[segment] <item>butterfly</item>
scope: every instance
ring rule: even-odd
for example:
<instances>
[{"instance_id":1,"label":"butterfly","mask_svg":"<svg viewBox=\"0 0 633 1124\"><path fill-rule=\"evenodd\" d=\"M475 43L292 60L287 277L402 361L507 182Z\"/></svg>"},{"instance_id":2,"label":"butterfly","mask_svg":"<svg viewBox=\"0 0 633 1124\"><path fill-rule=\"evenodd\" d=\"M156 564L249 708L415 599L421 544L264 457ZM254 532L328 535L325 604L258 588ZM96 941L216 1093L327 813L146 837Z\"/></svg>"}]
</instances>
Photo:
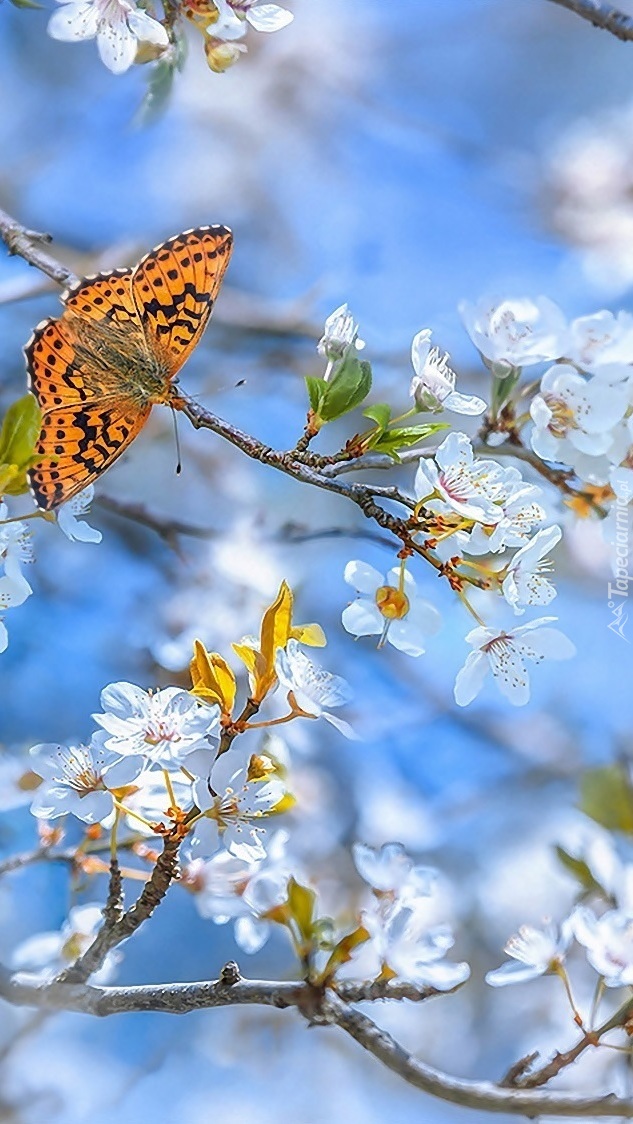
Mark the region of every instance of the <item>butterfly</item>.
<instances>
[{"instance_id":1,"label":"butterfly","mask_svg":"<svg viewBox=\"0 0 633 1124\"><path fill-rule=\"evenodd\" d=\"M174 236L147 254L132 269L118 269L79 280L62 295L63 315L40 322L25 348L29 385L42 410L42 429L34 451L37 459L27 475L37 507L50 512L86 488L117 459L141 431L155 403L178 405L174 378L198 342L209 320L232 250L232 233L227 227L216 225L199 227Z\"/></svg>"}]
</instances>

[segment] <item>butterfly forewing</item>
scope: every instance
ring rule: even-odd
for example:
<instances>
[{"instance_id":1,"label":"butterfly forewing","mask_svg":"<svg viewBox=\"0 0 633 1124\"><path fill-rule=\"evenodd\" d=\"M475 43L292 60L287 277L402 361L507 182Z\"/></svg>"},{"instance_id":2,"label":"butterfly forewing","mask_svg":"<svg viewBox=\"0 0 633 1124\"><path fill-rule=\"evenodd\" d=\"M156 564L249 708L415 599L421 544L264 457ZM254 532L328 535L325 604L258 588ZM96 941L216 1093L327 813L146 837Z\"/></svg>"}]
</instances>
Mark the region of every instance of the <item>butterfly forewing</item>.
<instances>
[{"instance_id":1,"label":"butterfly forewing","mask_svg":"<svg viewBox=\"0 0 633 1124\"><path fill-rule=\"evenodd\" d=\"M232 251L232 234L225 226L210 226L195 229L173 237L144 257L133 272L132 289L149 348L163 361L171 378L177 373L196 345L210 317Z\"/></svg>"}]
</instances>

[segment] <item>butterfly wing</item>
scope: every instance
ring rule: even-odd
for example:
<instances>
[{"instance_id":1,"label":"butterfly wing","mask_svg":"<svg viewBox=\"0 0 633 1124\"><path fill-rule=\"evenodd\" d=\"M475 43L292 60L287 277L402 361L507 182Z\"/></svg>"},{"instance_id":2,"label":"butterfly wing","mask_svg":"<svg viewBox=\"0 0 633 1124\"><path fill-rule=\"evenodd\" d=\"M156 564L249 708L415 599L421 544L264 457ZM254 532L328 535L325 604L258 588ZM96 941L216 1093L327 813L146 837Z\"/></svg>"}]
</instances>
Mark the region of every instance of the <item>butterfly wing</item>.
<instances>
[{"instance_id":1,"label":"butterfly wing","mask_svg":"<svg viewBox=\"0 0 633 1124\"><path fill-rule=\"evenodd\" d=\"M132 272L132 293L149 348L165 367L170 378L174 377L198 342L210 317L231 254L233 241L231 231L222 225L195 228L171 238L146 255Z\"/></svg>"},{"instance_id":2,"label":"butterfly wing","mask_svg":"<svg viewBox=\"0 0 633 1124\"><path fill-rule=\"evenodd\" d=\"M141 430L150 413L151 405L140 406L136 400L119 398L91 402L83 404L69 404L49 410L43 416L42 429L35 451L38 461L28 473L31 487L37 505L44 510L52 510L75 496L91 483L117 459Z\"/></svg>"}]
</instances>

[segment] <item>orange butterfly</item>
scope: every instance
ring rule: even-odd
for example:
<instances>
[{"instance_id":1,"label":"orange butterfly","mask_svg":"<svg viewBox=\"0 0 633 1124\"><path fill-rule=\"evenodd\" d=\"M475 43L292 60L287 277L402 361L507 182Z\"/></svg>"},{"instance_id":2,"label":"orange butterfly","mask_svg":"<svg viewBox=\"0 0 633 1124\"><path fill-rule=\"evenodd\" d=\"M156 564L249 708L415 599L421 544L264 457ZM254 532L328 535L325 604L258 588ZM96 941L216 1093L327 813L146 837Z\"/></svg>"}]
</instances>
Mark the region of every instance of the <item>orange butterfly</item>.
<instances>
[{"instance_id":1,"label":"orange butterfly","mask_svg":"<svg viewBox=\"0 0 633 1124\"><path fill-rule=\"evenodd\" d=\"M34 452L38 459L28 476L37 506L51 511L81 491L114 462L143 428L154 403L177 404L174 378L200 338L210 317L232 250L232 232L224 226L203 226L174 236L150 252L132 269L120 269L83 279L62 295L64 310L60 318L45 320L37 326L25 349L30 388L42 409L42 429Z\"/></svg>"}]
</instances>

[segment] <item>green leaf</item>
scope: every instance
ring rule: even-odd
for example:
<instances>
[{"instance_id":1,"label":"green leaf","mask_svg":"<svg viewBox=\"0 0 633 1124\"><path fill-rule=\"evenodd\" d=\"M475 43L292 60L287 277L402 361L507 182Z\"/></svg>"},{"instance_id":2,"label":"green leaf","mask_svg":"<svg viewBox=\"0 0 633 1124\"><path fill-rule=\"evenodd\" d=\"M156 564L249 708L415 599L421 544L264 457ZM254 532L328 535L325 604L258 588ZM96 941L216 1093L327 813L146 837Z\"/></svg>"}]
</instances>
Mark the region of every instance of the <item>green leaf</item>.
<instances>
[{"instance_id":1,"label":"green leaf","mask_svg":"<svg viewBox=\"0 0 633 1124\"><path fill-rule=\"evenodd\" d=\"M581 797L580 806L582 811L607 829L633 834L633 788L629 775L621 766L616 764L590 770L585 773L581 782Z\"/></svg>"},{"instance_id":2,"label":"green leaf","mask_svg":"<svg viewBox=\"0 0 633 1124\"><path fill-rule=\"evenodd\" d=\"M556 855L562 865L576 880L586 893L598 891L608 896L606 891L596 880L586 862L571 855L562 846L556 845L554 848Z\"/></svg>"},{"instance_id":3,"label":"green leaf","mask_svg":"<svg viewBox=\"0 0 633 1124\"><path fill-rule=\"evenodd\" d=\"M26 471L35 460L35 446L41 430L41 411L36 400L31 394L27 394L10 406L5 415L0 432L0 493L17 495L27 490Z\"/></svg>"},{"instance_id":4,"label":"green leaf","mask_svg":"<svg viewBox=\"0 0 633 1124\"><path fill-rule=\"evenodd\" d=\"M315 377L306 377L305 380L309 396L310 406L315 415L320 416L321 407L329 384L324 379Z\"/></svg>"},{"instance_id":5,"label":"green leaf","mask_svg":"<svg viewBox=\"0 0 633 1124\"><path fill-rule=\"evenodd\" d=\"M389 405L381 403L376 403L363 410L363 415L371 420L375 421L382 433L387 427L391 419L391 409Z\"/></svg>"},{"instance_id":6,"label":"green leaf","mask_svg":"<svg viewBox=\"0 0 633 1124\"><path fill-rule=\"evenodd\" d=\"M332 379L327 383L319 409L315 411L324 422L332 421L355 409L365 399L371 388L372 382L371 364L349 355L341 364Z\"/></svg>"},{"instance_id":7,"label":"green leaf","mask_svg":"<svg viewBox=\"0 0 633 1124\"><path fill-rule=\"evenodd\" d=\"M388 429L373 443L369 447L376 451L385 453L396 458L399 450L404 448L411 447L440 431L449 428L448 423L426 423L417 425Z\"/></svg>"},{"instance_id":8,"label":"green leaf","mask_svg":"<svg viewBox=\"0 0 633 1124\"><path fill-rule=\"evenodd\" d=\"M11 0L11 3L16 7L20 9L43 10L44 6L37 3L33 0Z\"/></svg>"},{"instance_id":9,"label":"green leaf","mask_svg":"<svg viewBox=\"0 0 633 1124\"><path fill-rule=\"evenodd\" d=\"M316 892L307 887L302 885L291 876L288 883L288 905L293 918L296 923L302 938L305 942L310 943L313 933L314 914L316 901Z\"/></svg>"}]
</instances>

